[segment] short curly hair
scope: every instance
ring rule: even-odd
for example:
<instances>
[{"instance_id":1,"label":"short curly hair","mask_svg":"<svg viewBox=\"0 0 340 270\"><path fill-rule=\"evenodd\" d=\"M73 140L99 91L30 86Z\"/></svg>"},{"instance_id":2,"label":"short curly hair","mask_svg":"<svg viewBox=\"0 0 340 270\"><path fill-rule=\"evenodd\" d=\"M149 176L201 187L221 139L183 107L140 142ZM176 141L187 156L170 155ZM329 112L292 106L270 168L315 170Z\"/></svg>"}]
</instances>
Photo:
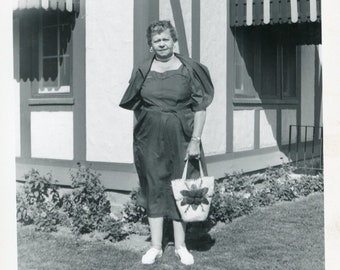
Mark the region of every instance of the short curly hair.
<instances>
[{"instance_id":1,"label":"short curly hair","mask_svg":"<svg viewBox=\"0 0 340 270\"><path fill-rule=\"evenodd\" d=\"M159 34L169 29L172 39L175 43L178 40L177 35L177 33L175 29L169 20L160 20L158 21L153 21L148 27L146 32L147 42L149 46L151 46L152 40L152 35L155 33Z\"/></svg>"}]
</instances>

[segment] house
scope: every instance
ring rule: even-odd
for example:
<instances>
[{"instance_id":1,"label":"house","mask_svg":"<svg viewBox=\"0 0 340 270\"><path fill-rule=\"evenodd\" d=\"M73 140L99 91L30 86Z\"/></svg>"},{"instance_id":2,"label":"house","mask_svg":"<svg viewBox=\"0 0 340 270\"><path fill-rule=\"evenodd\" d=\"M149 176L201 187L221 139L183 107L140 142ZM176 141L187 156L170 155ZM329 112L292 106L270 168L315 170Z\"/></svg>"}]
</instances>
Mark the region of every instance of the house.
<instances>
[{"instance_id":1,"label":"house","mask_svg":"<svg viewBox=\"0 0 340 270\"><path fill-rule=\"evenodd\" d=\"M48 0L16 0L13 9L13 37L16 108L16 174L19 181L33 166L42 173L51 172L61 185L70 185L69 169L75 167L78 162L88 164L101 173L101 180L108 190L128 191L137 186L138 180L134 166L132 149L133 113L122 109L118 105L127 86L133 66L151 56L146 42L145 31L150 22L157 19L169 19L175 24L179 37L177 51L200 61L209 68L215 88L215 98L208 110L206 124L202 140L207 159L209 174L222 178L226 172L257 170L276 165L284 161L302 157L291 152L304 148L309 156L322 154L322 112L321 1L317 0L190 0L126 0L122 1Z\"/></svg>"}]
</instances>

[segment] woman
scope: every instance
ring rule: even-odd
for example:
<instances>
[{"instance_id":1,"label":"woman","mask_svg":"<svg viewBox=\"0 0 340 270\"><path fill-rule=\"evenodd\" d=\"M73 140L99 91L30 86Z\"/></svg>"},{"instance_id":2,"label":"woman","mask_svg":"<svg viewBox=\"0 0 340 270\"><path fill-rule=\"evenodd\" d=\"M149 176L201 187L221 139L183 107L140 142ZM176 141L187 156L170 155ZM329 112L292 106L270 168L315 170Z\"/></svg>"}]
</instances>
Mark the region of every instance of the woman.
<instances>
[{"instance_id":1,"label":"woman","mask_svg":"<svg viewBox=\"0 0 340 270\"><path fill-rule=\"evenodd\" d=\"M174 45L177 40L176 32L170 21L155 21L147 28L147 41L154 56L133 71L129 86L121 101L120 106L126 109L134 110L137 121L134 130L134 156L136 168L139 177L141 190L139 201L140 205L146 209L150 226L152 246L142 258L142 264L153 264L156 258L162 257L162 238L164 216L173 220L175 247L175 252L183 264L189 265L194 263L193 255L187 250L185 243L185 224L181 219L171 188L171 180L181 178L186 158L190 158L188 177L197 177L199 173L197 158L201 158L205 170L205 163L200 140L206 117L206 107L211 103L213 96L213 88L208 69L201 64L193 60L174 53Z\"/></svg>"}]
</instances>

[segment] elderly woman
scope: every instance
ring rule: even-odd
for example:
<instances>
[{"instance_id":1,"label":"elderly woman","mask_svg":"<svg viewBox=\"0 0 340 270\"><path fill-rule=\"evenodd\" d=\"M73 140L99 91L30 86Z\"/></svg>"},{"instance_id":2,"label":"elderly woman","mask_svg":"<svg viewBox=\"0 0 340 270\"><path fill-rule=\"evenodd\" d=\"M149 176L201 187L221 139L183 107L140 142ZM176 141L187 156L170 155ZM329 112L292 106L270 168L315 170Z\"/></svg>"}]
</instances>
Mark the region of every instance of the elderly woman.
<instances>
[{"instance_id":1,"label":"elderly woman","mask_svg":"<svg viewBox=\"0 0 340 270\"><path fill-rule=\"evenodd\" d=\"M186 158L190 159L188 171L188 177L193 178L199 175L197 158L201 159L205 171L206 169L201 142L201 135L205 123L207 106L212 102L213 94L213 88L208 69L203 65L191 59L178 54L174 53L174 45L177 40L176 32L170 21L155 21L147 28L147 41L153 57L145 62L133 71L129 86L121 101L120 106L126 109L134 110L137 121L134 130L134 156L136 169L139 177L140 185L139 204L146 209L150 226L152 246L142 258L142 264L153 264L156 258L162 257L163 217L172 218L174 231L175 253L186 266L194 263L194 259L191 253L187 250L185 242L185 223L181 221L181 217L175 203L171 187L171 180L181 178Z\"/></svg>"}]
</instances>

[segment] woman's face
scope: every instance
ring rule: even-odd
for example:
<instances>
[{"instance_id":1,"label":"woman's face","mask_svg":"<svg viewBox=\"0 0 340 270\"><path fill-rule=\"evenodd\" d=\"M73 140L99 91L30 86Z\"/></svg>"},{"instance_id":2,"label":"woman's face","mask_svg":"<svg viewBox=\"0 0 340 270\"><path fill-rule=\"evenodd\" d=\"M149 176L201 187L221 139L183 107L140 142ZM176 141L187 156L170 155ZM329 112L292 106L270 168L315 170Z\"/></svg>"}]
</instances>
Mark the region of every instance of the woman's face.
<instances>
[{"instance_id":1,"label":"woman's face","mask_svg":"<svg viewBox=\"0 0 340 270\"><path fill-rule=\"evenodd\" d=\"M160 33L156 33L152 35L151 44L152 47L154 52L159 59L164 59L168 58L173 54L174 42L171 36L169 29L166 29L166 30Z\"/></svg>"}]
</instances>

